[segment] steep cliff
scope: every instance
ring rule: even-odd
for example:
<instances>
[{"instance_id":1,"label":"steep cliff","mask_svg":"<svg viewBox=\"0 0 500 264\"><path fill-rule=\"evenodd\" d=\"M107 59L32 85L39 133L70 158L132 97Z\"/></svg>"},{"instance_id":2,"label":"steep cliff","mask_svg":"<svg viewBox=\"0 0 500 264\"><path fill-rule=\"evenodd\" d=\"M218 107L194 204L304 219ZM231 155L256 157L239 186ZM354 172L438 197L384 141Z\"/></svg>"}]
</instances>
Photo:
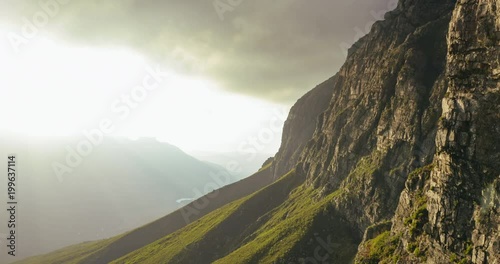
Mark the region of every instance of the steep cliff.
<instances>
[{"instance_id":1,"label":"steep cliff","mask_svg":"<svg viewBox=\"0 0 500 264\"><path fill-rule=\"evenodd\" d=\"M497 0L401 0L396 9L386 14L385 20L375 23L370 33L358 41L350 50L345 64L336 75L307 94L293 107L285 126L282 145L270 169L277 180L259 191L221 207L195 222L150 244L116 259L115 263L441 263L499 263L499 155L500 111L499 78L500 74L499 59L500 19Z\"/></svg>"},{"instance_id":2,"label":"steep cliff","mask_svg":"<svg viewBox=\"0 0 500 264\"><path fill-rule=\"evenodd\" d=\"M273 173L275 178L280 177L295 167L307 143L312 137L316 129L318 117L328 108L333 92L332 86L337 81L337 76L335 76L319 85L299 99L291 109L287 119L284 125L282 143L280 148L274 159Z\"/></svg>"},{"instance_id":3,"label":"steep cliff","mask_svg":"<svg viewBox=\"0 0 500 264\"><path fill-rule=\"evenodd\" d=\"M500 68L499 64L500 56L500 1L477 0L479 1L460 1L455 8L448 32L447 78L448 88L442 103L443 110L435 143L436 151L431 165L417 171L408 179L406 187L401 196L391 232L391 237L399 237L401 244L396 254L401 255L405 263L500 263L500 140ZM363 260L361 254L358 259Z\"/></svg>"}]
</instances>

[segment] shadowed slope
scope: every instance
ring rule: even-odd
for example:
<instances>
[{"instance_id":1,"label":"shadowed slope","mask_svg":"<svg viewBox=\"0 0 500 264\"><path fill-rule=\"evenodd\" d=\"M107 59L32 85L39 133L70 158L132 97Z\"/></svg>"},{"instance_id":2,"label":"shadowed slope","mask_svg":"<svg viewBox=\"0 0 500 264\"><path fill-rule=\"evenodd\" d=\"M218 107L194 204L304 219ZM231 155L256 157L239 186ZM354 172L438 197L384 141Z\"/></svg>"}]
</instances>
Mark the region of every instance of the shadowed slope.
<instances>
[{"instance_id":1,"label":"shadowed slope","mask_svg":"<svg viewBox=\"0 0 500 264\"><path fill-rule=\"evenodd\" d=\"M243 180L224 187L217 191L217 195L215 197L211 194L204 196L184 207L168 215L149 224L115 238L98 242L92 242L81 244L78 246L71 246L49 254L16 262L20 264L25 263L107 263L123 256L133 251L145 246L182 228L208 214L218 208L248 195L268 185L272 182L272 177L269 166Z\"/></svg>"}]
</instances>

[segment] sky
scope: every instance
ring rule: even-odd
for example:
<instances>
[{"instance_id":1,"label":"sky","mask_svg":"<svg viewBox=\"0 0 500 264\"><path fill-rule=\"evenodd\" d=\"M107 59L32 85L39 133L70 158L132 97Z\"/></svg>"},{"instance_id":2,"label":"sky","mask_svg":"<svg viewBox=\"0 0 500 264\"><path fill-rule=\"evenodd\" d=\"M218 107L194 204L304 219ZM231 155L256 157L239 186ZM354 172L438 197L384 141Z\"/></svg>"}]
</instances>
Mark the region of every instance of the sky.
<instances>
[{"instance_id":1,"label":"sky","mask_svg":"<svg viewBox=\"0 0 500 264\"><path fill-rule=\"evenodd\" d=\"M341 1L319 0L314 1L288 0L265 1L261 0L124 0L120 1L74 0L0 0L0 116L2 132L41 137L79 135L99 128L102 122L112 122L114 129L110 134L132 138L151 137L173 144L187 151L237 151L251 145L270 152L278 150L282 127L289 109L300 96L335 74L345 58L346 49L357 39L368 32L374 21L382 19L384 13L395 7L396 0L351 0Z\"/></svg>"}]
</instances>

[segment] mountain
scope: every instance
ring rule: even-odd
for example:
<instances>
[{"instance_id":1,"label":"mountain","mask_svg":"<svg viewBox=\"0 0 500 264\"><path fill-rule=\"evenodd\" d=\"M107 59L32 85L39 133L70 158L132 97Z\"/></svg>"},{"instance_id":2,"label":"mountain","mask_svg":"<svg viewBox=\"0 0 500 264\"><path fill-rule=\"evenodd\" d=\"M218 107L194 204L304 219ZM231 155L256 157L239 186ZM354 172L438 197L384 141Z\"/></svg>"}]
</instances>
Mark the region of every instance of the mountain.
<instances>
[{"instance_id":1,"label":"mountain","mask_svg":"<svg viewBox=\"0 0 500 264\"><path fill-rule=\"evenodd\" d=\"M196 200L168 215L141 227L121 235L108 239L102 240L95 242L87 242L66 248L43 256L30 258L15 263L108 263L133 251L137 250L194 222L206 215L216 210L229 203L234 202L272 183L273 179L270 169L272 163L268 162L258 172L251 176L232 184L227 185L213 193L208 194Z\"/></svg>"},{"instance_id":2,"label":"mountain","mask_svg":"<svg viewBox=\"0 0 500 264\"><path fill-rule=\"evenodd\" d=\"M267 170L275 180L251 194L223 205L192 223L167 234L135 250L125 250L110 263L426 263L500 263L500 246L499 242L500 218L500 151L500 83L500 0L401 0L396 9L386 14L385 19L374 24L370 33L353 45L344 64L337 74L308 93L292 108L284 129L282 146ZM121 236L107 240L76 246L20 263L42 263L44 259L56 263L84 263L107 248Z\"/></svg>"},{"instance_id":3,"label":"mountain","mask_svg":"<svg viewBox=\"0 0 500 264\"><path fill-rule=\"evenodd\" d=\"M447 92L442 101L442 111L435 142L436 149L430 165L414 172L409 177L400 198L388 240L398 239L403 247L398 248L393 254L401 255L401 260L406 263L432 262L437 263L500 263L500 84L500 1L459 1L453 13L447 36L448 44L447 67ZM368 241L362 249L370 246Z\"/></svg>"},{"instance_id":4,"label":"mountain","mask_svg":"<svg viewBox=\"0 0 500 264\"><path fill-rule=\"evenodd\" d=\"M66 167L66 157L72 153L68 148L73 149L80 140L76 139L58 140L32 140L2 141L0 145L5 157L10 154L16 154L19 172L17 179L19 207L18 213L19 229L19 253L17 257L24 257L49 252L61 247L81 242L101 239L117 235L135 228L176 210L184 205L176 202L181 199L196 199L237 180L221 167L200 161L186 154L177 147L151 139L144 138L133 141L126 139L107 138L87 156L83 157L80 166L71 167L71 172L58 176L52 165L58 163ZM0 262L4 263L12 258L2 253Z\"/></svg>"},{"instance_id":5,"label":"mountain","mask_svg":"<svg viewBox=\"0 0 500 264\"><path fill-rule=\"evenodd\" d=\"M250 153L245 153L237 151L233 152L204 152L197 151L189 154L201 160L207 162L224 165L230 174L239 179L243 179L255 173L269 157L274 155L274 153L256 153L258 154Z\"/></svg>"}]
</instances>

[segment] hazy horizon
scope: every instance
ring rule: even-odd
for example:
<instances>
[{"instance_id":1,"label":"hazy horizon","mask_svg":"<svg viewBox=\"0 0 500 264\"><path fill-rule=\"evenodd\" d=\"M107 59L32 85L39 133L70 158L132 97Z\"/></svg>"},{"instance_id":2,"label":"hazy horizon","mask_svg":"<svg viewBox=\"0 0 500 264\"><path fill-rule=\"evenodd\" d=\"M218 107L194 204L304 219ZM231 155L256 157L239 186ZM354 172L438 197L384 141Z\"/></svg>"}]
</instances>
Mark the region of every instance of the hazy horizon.
<instances>
[{"instance_id":1,"label":"hazy horizon","mask_svg":"<svg viewBox=\"0 0 500 264\"><path fill-rule=\"evenodd\" d=\"M0 126L0 131L29 136L81 136L83 131L98 128L103 118L114 124L113 135L131 138L150 137L175 145L189 152L219 151L226 152L238 152L257 137L259 151L273 153L278 150L284 121L292 104L305 93L335 73L344 60L347 47L368 32L372 23L395 6L396 1L377 0L364 3L356 1L310 4L294 1L273 3L241 1L238 5L222 11L216 2L149 1L145 2L126 1L120 4L108 4L98 5L94 2L58 1L43 1L1 2L0 35L5 36L0 41L0 87L5 95L0 97L0 116L4 122Z\"/></svg>"}]
</instances>

